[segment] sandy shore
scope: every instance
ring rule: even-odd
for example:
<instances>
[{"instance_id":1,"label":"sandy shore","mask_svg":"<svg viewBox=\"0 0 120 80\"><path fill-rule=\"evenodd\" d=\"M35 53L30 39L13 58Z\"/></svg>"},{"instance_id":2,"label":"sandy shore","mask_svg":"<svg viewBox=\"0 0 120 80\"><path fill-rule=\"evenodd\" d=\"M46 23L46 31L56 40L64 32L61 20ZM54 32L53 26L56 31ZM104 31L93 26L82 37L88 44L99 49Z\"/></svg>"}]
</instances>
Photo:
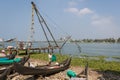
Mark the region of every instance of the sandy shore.
<instances>
[{"instance_id":1,"label":"sandy shore","mask_svg":"<svg viewBox=\"0 0 120 80\"><path fill-rule=\"evenodd\" d=\"M77 67L70 66L70 68L64 71L62 71L53 75L46 77L44 77L44 78L40 76L26 75L22 75L16 72L16 73L9 75L7 80L70 80L68 76L66 74L67 70L72 70L77 74L81 72L85 69L84 67L76 66ZM102 72L96 71L92 69L88 68L88 80L120 80L120 75L116 75L109 71ZM40 65L44 65L48 63L48 62L35 59L29 59L29 62L33 64L35 66ZM28 66L28 62L24 65L27 66Z\"/></svg>"},{"instance_id":2,"label":"sandy shore","mask_svg":"<svg viewBox=\"0 0 120 80\"><path fill-rule=\"evenodd\" d=\"M82 70L83 72L85 68L84 67L76 66L70 66L69 69L65 70L66 71L62 71L60 72L55 74L48 77L44 77L44 78L40 76L33 77L35 76L31 75L22 75L16 72L16 73L9 75L8 74L8 79L6 80L69 80L69 78L66 74L67 70L72 70L77 74L82 72ZM120 80L120 75L116 73L113 73L115 72L111 70L107 70L103 72L92 70L94 69L88 68L88 80ZM30 59L28 60L30 61L26 62L25 66L28 66L28 62L32 63L34 66L41 65L45 65L49 63L47 61L43 61L36 59Z\"/></svg>"},{"instance_id":3,"label":"sandy shore","mask_svg":"<svg viewBox=\"0 0 120 80\"><path fill-rule=\"evenodd\" d=\"M55 74L48 77L44 77L44 78L40 76L35 77L32 75L21 75L17 73L13 74L14 75L16 76L9 75L13 77L9 80L66 80L67 79L68 80L69 79L67 75L66 74L67 70L72 70L76 73L78 74L79 73L83 71L85 69L79 66L75 66L77 67L70 66L70 68L66 70ZM98 72L93 70L89 68L88 71L88 80L102 80L102 79L98 79L98 78L103 76L103 73ZM34 65L43 65L48 63L49 62L37 60L31 59L28 61L30 62ZM109 76L109 79L103 79L104 80L120 80L120 76L113 76L113 74L111 78ZM24 65L26 66L29 64L27 63ZM111 76L110 74L107 74L107 76L110 75Z\"/></svg>"}]
</instances>

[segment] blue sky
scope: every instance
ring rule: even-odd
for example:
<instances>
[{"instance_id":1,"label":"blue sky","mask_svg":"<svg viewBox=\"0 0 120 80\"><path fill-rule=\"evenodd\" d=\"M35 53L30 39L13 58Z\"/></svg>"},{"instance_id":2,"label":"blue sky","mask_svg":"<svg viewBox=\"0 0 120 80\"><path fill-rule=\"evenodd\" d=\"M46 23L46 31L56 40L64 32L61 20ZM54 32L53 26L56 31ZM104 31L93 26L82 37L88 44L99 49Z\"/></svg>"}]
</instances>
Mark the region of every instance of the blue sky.
<instances>
[{"instance_id":1,"label":"blue sky","mask_svg":"<svg viewBox=\"0 0 120 80\"><path fill-rule=\"evenodd\" d=\"M120 13L119 6L120 0L33 0L34 2L37 6L38 9L46 21L48 25L53 33L54 37L58 39L61 37L65 37L69 35L73 37L71 38L78 39L84 39L84 38L92 39L115 38L119 38L120 36ZM0 5L0 38L8 39L11 38L16 38L19 40L26 40L29 38L31 22L31 2L32 0L1 0ZM34 39L37 40L39 40L44 39L43 32L41 29L40 24L39 24L35 13L35 26L34 24L35 30Z\"/></svg>"}]
</instances>

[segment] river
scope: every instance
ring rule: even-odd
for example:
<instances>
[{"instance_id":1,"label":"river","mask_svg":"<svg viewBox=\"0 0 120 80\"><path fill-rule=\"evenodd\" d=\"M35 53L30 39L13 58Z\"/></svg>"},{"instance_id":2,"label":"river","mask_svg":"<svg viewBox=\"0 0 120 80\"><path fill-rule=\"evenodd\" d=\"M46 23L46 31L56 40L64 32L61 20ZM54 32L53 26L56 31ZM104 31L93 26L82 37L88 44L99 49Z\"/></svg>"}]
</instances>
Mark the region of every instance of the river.
<instances>
[{"instance_id":1,"label":"river","mask_svg":"<svg viewBox=\"0 0 120 80\"><path fill-rule=\"evenodd\" d=\"M96 56L105 56L110 57L115 56L119 57L118 56L120 57L120 43L77 43L78 45L75 44L75 43L71 43L70 42L66 43L63 47L61 51L62 54L69 54L77 56L76 55L78 56L81 55ZM35 42L33 46L34 47L44 47L48 44L47 43L38 41L39 42ZM4 43L5 45L6 48L9 44L10 45L15 47L16 46L16 42L12 42L8 43ZM59 43L59 45L62 45L62 43ZM57 52L58 52L58 50L54 51Z\"/></svg>"}]
</instances>

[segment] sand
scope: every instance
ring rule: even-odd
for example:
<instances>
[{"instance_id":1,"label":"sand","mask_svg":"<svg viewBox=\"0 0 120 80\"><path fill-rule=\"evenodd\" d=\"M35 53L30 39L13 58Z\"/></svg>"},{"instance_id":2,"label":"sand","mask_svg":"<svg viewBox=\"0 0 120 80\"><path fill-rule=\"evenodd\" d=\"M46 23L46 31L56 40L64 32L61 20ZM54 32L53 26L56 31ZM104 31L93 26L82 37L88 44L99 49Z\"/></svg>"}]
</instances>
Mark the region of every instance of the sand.
<instances>
[{"instance_id":1,"label":"sand","mask_svg":"<svg viewBox=\"0 0 120 80\"><path fill-rule=\"evenodd\" d=\"M85 68L78 66L73 66L75 67L71 66L70 67L70 68L64 71L62 71L53 75L46 77L44 77L44 78L40 76L26 75L22 75L18 73L17 72L13 74L8 76L10 79L7 80L69 80L70 79L66 74L67 70L72 70L77 74L85 70L83 69ZM103 75L91 69L88 69L88 79L91 80L100 80L98 78L102 76ZM48 63L49 62L34 59L30 59L29 62L33 64L34 66L39 65L43 65ZM28 63L26 63L25 66L28 66Z\"/></svg>"}]
</instances>

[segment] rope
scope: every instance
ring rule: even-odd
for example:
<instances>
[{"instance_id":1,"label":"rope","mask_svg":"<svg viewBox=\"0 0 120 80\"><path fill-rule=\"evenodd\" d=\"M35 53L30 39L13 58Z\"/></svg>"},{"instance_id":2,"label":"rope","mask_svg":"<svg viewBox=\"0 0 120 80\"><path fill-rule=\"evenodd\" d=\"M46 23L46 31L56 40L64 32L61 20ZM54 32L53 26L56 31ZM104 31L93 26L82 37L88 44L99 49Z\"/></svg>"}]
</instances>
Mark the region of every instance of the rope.
<instances>
[{"instance_id":1,"label":"rope","mask_svg":"<svg viewBox=\"0 0 120 80\"><path fill-rule=\"evenodd\" d=\"M31 2L32 6L33 6L37 16L40 24L43 30L45 36L49 45L50 46L51 46L50 42L48 38L45 30L42 24L43 21L44 23L44 18L43 20L40 14L35 5L33 2ZM42 20L41 21L41 19L42 19Z\"/></svg>"}]
</instances>

